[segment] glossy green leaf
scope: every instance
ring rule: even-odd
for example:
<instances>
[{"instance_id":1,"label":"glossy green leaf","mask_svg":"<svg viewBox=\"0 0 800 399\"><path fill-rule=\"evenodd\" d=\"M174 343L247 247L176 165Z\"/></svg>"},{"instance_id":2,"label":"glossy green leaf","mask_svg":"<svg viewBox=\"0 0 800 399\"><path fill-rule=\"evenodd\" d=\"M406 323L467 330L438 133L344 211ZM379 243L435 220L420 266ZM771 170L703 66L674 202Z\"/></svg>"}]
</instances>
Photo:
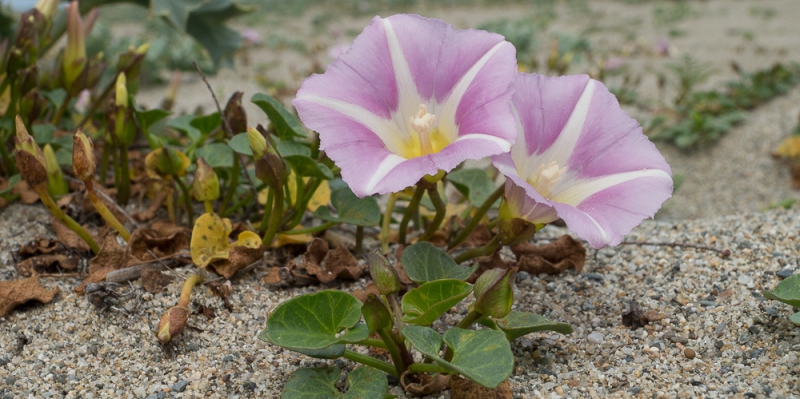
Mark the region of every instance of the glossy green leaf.
<instances>
[{"instance_id":1,"label":"glossy green leaf","mask_svg":"<svg viewBox=\"0 0 800 399\"><path fill-rule=\"evenodd\" d=\"M236 152L244 155L251 156L253 155L252 149L250 145L247 133L240 133L233 136L233 138L228 141L228 145Z\"/></svg>"},{"instance_id":2,"label":"glossy green leaf","mask_svg":"<svg viewBox=\"0 0 800 399\"><path fill-rule=\"evenodd\" d=\"M186 32L192 36L205 47L214 63L216 68L225 65L233 66L233 59L236 52L241 48L243 39L238 32L226 26L223 22L251 12L254 8L249 6L245 6L236 1L230 0L207 0L205 5L190 14L186 26Z\"/></svg>"},{"instance_id":3,"label":"glossy green leaf","mask_svg":"<svg viewBox=\"0 0 800 399\"><path fill-rule=\"evenodd\" d=\"M168 122L168 126L185 134L189 137L191 141L195 142L201 139L202 133L199 129L191 125L192 119L193 121L195 117L192 115L182 115L173 119Z\"/></svg>"},{"instance_id":4,"label":"glossy green leaf","mask_svg":"<svg viewBox=\"0 0 800 399\"><path fill-rule=\"evenodd\" d=\"M792 314L790 317L790 322L791 322L796 325L800 326L800 312L799 312Z\"/></svg>"},{"instance_id":5,"label":"glossy green leaf","mask_svg":"<svg viewBox=\"0 0 800 399\"><path fill-rule=\"evenodd\" d=\"M303 354L310 357L322 359L336 359L342 356L345 350L345 344L336 344L320 349L307 349L285 348ZM273 344L269 339L267 332L268 332L268 328L266 327L258 336L258 338L267 343Z\"/></svg>"},{"instance_id":6,"label":"glossy green leaf","mask_svg":"<svg viewBox=\"0 0 800 399\"><path fill-rule=\"evenodd\" d=\"M196 128L205 135L210 134L214 130L221 126L221 121L220 114L217 112L211 114L202 116L196 117L190 122L190 125Z\"/></svg>"},{"instance_id":7,"label":"glossy green leaf","mask_svg":"<svg viewBox=\"0 0 800 399\"><path fill-rule=\"evenodd\" d=\"M283 140L277 143L277 149L280 155L284 157L295 155L300 155L308 157L312 156L310 148L306 145L302 143L290 140Z\"/></svg>"},{"instance_id":8,"label":"glossy green leaf","mask_svg":"<svg viewBox=\"0 0 800 399\"><path fill-rule=\"evenodd\" d=\"M362 303L350 294L340 291L326 290L317 293L299 296L280 304L273 312L267 322L267 336L270 342L283 347L295 349L321 349L331 345L356 342L366 339L369 334L367 326L363 324L357 324L361 316Z\"/></svg>"},{"instance_id":9,"label":"glossy green leaf","mask_svg":"<svg viewBox=\"0 0 800 399\"><path fill-rule=\"evenodd\" d=\"M530 333L542 331L554 331L565 335L573 332L573 328L569 324L556 322L550 320L542 316L531 313L518 311L511 311L507 316L501 319L494 320L498 328L505 333L509 341L516 339Z\"/></svg>"},{"instance_id":10,"label":"glossy green leaf","mask_svg":"<svg viewBox=\"0 0 800 399\"><path fill-rule=\"evenodd\" d=\"M190 12L198 9L209 0L151 0L150 9L152 15L162 17L179 29L184 29L188 20Z\"/></svg>"},{"instance_id":11,"label":"glossy green leaf","mask_svg":"<svg viewBox=\"0 0 800 399\"><path fill-rule=\"evenodd\" d=\"M459 192L467 198L473 206L480 207L497 188L490 178L486 171L481 169L469 168L460 170L447 174L447 181L453 184Z\"/></svg>"},{"instance_id":12,"label":"glossy green leaf","mask_svg":"<svg viewBox=\"0 0 800 399\"><path fill-rule=\"evenodd\" d=\"M257 93L250 100L262 109L267 115L281 140L289 139L292 137L308 137L305 129L297 117L286 109L280 101L264 93Z\"/></svg>"},{"instance_id":13,"label":"glossy green leaf","mask_svg":"<svg viewBox=\"0 0 800 399\"><path fill-rule=\"evenodd\" d=\"M171 114L170 112L157 108L156 109L146 110L136 109L136 117L139 124L143 130L148 130L156 123L162 120Z\"/></svg>"},{"instance_id":14,"label":"glossy green leaf","mask_svg":"<svg viewBox=\"0 0 800 399\"><path fill-rule=\"evenodd\" d=\"M783 280L771 292L763 289L762 294L767 298L780 301L795 307L800 308L800 274L795 274Z\"/></svg>"},{"instance_id":15,"label":"glossy green leaf","mask_svg":"<svg viewBox=\"0 0 800 399\"><path fill-rule=\"evenodd\" d=\"M438 356L442 339L436 331L428 327L408 326L403 329L403 334L416 349L437 362L442 368L456 372L486 388L494 388L510 376L513 370L514 359L510 346L503 332L485 329L481 330L466 330L459 328L452 328L444 334L443 341L453 352L453 357L449 362Z\"/></svg>"},{"instance_id":16,"label":"glossy green leaf","mask_svg":"<svg viewBox=\"0 0 800 399\"><path fill-rule=\"evenodd\" d=\"M320 207L315 212L315 216L323 220L357 225L362 226L376 226L380 221L381 215L379 206L376 199L372 197L358 198L349 188L345 187L334 190L331 195L331 203L337 212L336 216L332 215L328 207Z\"/></svg>"},{"instance_id":17,"label":"glossy green leaf","mask_svg":"<svg viewBox=\"0 0 800 399\"><path fill-rule=\"evenodd\" d=\"M292 155L290 156L284 156L284 158L290 165L297 175L304 177L313 177L326 180L329 180L333 178L333 174L327 166L316 161L308 156L300 155Z\"/></svg>"},{"instance_id":18,"label":"glossy green leaf","mask_svg":"<svg viewBox=\"0 0 800 399\"><path fill-rule=\"evenodd\" d=\"M452 279L465 280L476 270L478 265L476 264L471 267L466 267L458 265L447 253L428 242L421 242L412 245L405 249L402 256L402 264L410 279L420 284L425 282L443 279Z\"/></svg>"},{"instance_id":19,"label":"glossy green leaf","mask_svg":"<svg viewBox=\"0 0 800 399\"><path fill-rule=\"evenodd\" d=\"M438 280L425 283L418 287L411 290L403 296L402 301L403 320L409 324L424 326L430 325L443 314L466 297L472 290L472 286L464 281L453 279L446 279L444 280Z\"/></svg>"},{"instance_id":20,"label":"glossy green leaf","mask_svg":"<svg viewBox=\"0 0 800 399\"><path fill-rule=\"evenodd\" d=\"M219 143L213 143L201 147L197 149L196 154L199 157L203 157L212 168L223 167L227 168L233 166L234 158L233 150L227 144Z\"/></svg>"},{"instance_id":21,"label":"glossy green leaf","mask_svg":"<svg viewBox=\"0 0 800 399\"><path fill-rule=\"evenodd\" d=\"M32 126L32 130L33 136L37 144L41 146L52 142L54 138L54 134L57 129L55 125L49 124L36 124ZM69 139L72 140L71 134Z\"/></svg>"},{"instance_id":22,"label":"glossy green leaf","mask_svg":"<svg viewBox=\"0 0 800 399\"><path fill-rule=\"evenodd\" d=\"M382 398L388 393L388 381L384 373L371 367L358 367L348 375L348 393L342 394L336 389L335 384L339 379L341 372L339 367L332 367L312 369L308 368L296 370L284 385L281 395L281 399L359 399Z\"/></svg>"}]
</instances>

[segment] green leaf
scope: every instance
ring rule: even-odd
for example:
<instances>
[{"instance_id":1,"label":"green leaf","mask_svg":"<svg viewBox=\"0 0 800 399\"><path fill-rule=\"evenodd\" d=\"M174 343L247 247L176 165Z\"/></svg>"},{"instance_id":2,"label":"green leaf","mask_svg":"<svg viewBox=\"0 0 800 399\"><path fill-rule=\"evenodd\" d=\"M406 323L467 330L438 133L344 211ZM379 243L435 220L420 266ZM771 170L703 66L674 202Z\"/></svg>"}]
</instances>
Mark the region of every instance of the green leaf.
<instances>
[{"instance_id":1,"label":"green leaf","mask_svg":"<svg viewBox=\"0 0 800 399\"><path fill-rule=\"evenodd\" d=\"M49 124L37 124L32 127L33 136L37 144L41 146L52 142L53 140L55 131L58 130L55 125ZM71 141L73 136L69 135Z\"/></svg>"},{"instance_id":2,"label":"green leaf","mask_svg":"<svg viewBox=\"0 0 800 399\"><path fill-rule=\"evenodd\" d=\"M771 292L763 289L762 294L767 298L780 301L800 309L800 274L795 274L783 280Z\"/></svg>"},{"instance_id":3,"label":"green leaf","mask_svg":"<svg viewBox=\"0 0 800 399\"><path fill-rule=\"evenodd\" d=\"M325 180L329 180L333 178L333 174L327 166L317 162L308 156L300 155L292 155L290 156L284 156L284 158L294 170L297 175L304 177L313 177Z\"/></svg>"},{"instance_id":4,"label":"green leaf","mask_svg":"<svg viewBox=\"0 0 800 399\"><path fill-rule=\"evenodd\" d=\"M277 149L280 155L284 157L295 155L300 155L308 157L312 156L310 148L306 145L302 143L289 140L283 140L277 143Z\"/></svg>"},{"instance_id":5,"label":"green leaf","mask_svg":"<svg viewBox=\"0 0 800 399\"><path fill-rule=\"evenodd\" d=\"M0 195L4 195L8 193L18 184L21 179L21 175L19 174L15 174L8 179L7 183L8 183L6 187L4 189L0 190Z\"/></svg>"},{"instance_id":6,"label":"green leaf","mask_svg":"<svg viewBox=\"0 0 800 399\"><path fill-rule=\"evenodd\" d=\"M236 152L244 155L251 156L253 155L252 149L250 145L247 133L240 133L235 135L228 141L228 145Z\"/></svg>"},{"instance_id":7,"label":"green leaf","mask_svg":"<svg viewBox=\"0 0 800 399\"><path fill-rule=\"evenodd\" d=\"M212 168L223 167L227 168L233 166L234 158L233 150L227 144L219 143L213 143L201 147L197 149L196 154L199 157L203 157Z\"/></svg>"},{"instance_id":8,"label":"green leaf","mask_svg":"<svg viewBox=\"0 0 800 399\"><path fill-rule=\"evenodd\" d=\"M471 276L477 268L477 263L471 267L459 266L447 253L428 242L420 242L406 248L402 256L402 264L410 279L419 284L430 281L445 279L453 279L464 280Z\"/></svg>"},{"instance_id":9,"label":"green leaf","mask_svg":"<svg viewBox=\"0 0 800 399\"><path fill-rule=\"evenodd\" d=\"M358 367L348 375L348 383L349 389L347 393L343 395L336 389L335 385L339 378L341 372L339 367L332 367L311 369L307 368L295 371L284 386L281 395L281 399L352 399L383 398L388 391L388 381L385 374L378 370L370 367Z\"/></svg>"},{"instance_id":10,"label":"green leaf","mask_svg":"<svg viewBox=\"0 0 800 399\"><path fill-rule=\"evenodd\" d=\"M135 115L140 125L143 130L148 130L156 123L172 114L170 112L157 108L149 110L144 110L136 109Z\"/></svg>"},{"instance_id":11,"label":"green leaf","mask_svg":"<svg viewBox=\"0 0 800 399\"><path fill-rule=\"evenodd\" d=\"M378 330L387 329L391 329L393 325L393 318L388 306L380 296L373 293L368 295L361 309L365 322L369 329L370 334L371 334Z\"/></svg>"},{"instance_id":12,"label":"green leaf","mask_svg":"<svg viewBox=\"0 0 800 399\"><path fill-rule=\"evenodd\" d=\"M790 317L790 322L791 322L796 325L800 326L800 312L799 312L792 314Z\"/></svg>"},{"instance_id":13,"label":"green leaf","mask_svg":"<svg viewBox=\"0 0 800 399\"><path fill-rule=\"evenodd\" d=\"M485 171L481 169L469 168L471 169L462 169L451 173L447 175L447 181L453 184L460 193L469 199L470 203L474 206L478 207L482 205L497 188Z\"/></svg>"},{"instance_id":14,"label":"green leaf","mask_svg":"<svg viewBox=\"0 0 800 399\"><path fill-rule=\"evenodd\" d=\"M322 359L336 359L343 356L345 349L345 344L336 344L320 349L308 349L286 348L290 350L295 351L310 357ZM269 328L265 328L258 336L258 338L267 343L273 344L269 339L267 332Z\"/></svg>"},{"instance_id":15,"label":"green leaf","mask_svg":"<svg viewBox=\"0 0 800 399\"><path fill-rule=\"evenodd\" d=\"M453 352L452 360L448 362L441 358L438 354L442 340L436 331L428 327L408 326L403 329L403 334L416 349L437 362L442 368L456 372L486 388L494 388L510 376L513 370L514 359L510 346L503 332L491 330L466 330L459 328L452 328L444 334L443 341Z\"/></svg>"},{"instance_id":16,"label":"green leaf","mask_svg":"<svg viewBox=\"0 0 800 399\"><path fill-rule=\"evenodd\" d=\"M547 331L554 331L565 335L573 332L573 328L568 324L564 323L554 322L542 316L526 312L516 311L512 311L504 318L495 320L497 327L505 333L509 342L532 332Z\"/></svg>"},{"instance_id":17,"label":"green leaf","mask_svg":"<svg viewBox=\"0 0 800 399\"><path fill-rule=\"evenodd\" d=\"M289 139L292 137L308 137L305 129L296 116L290 112L276 99L264 93L257 93L250 100L262 109L267 115L281 140Z\"/></svg>"},{"instance_id":18,"label":"green leaf","mask_svg":"<svg viewBox=\"0 0 800 399\"><path fill-rule=\"evenodd\" d=\"M361 302L348 293L332 290L326 290L318 293L299 296L280 304L274 311L267 321L267 335L270 342L283 347L294 349L321 349L332 345L356 342L366 339L369 335L368 328L363 324L356 325L361 317Z\"/></svg>"},{"instance_id":19,"label":"green leaf","mask_svg":"<svg viewBox=\"0 0 800 399\"><path fill-rule=\"evenodd\" d=\"M167 125L172 128L181 132L185 134L189 137L191 141L195 142L201 139L202 133L198 128L194 127L191 123L196 116L190 115L181 115L169 121Z\"/></svg>"},{"instance_id":20,"label":"green leaf","mask_svg":"<svg viewBox=\"0 0 800 399\"><path fill-rule=\"evenodd\" d=\"M345 187L334 190L331 195L331 203L337 212L337 216L333 216L328 207L323 207L317 208L314 215L322 220L336 222L352 224L360 226L376 226L380 221L381 216L379 206L376 199L372 197L358 198L349 188Z\"/></svg>"},{"instance_id":21,"label":"green leaf","mask_svg":"<svg viewBox=\"0 0 800 399\"><path fill-rule=\"evenodd\" d=\"M150 6L152 15L163 17L177 28L184 30L189 17L190 12L197 10L209 0L152 0Z\"/></svg>"},{"instance_id":22,"label":"green leaf","mask_svg":"<svg viewBox=\"0 0 800 399\"><path fill-rule=\"evenodd\" d=\"M221 121L220 114L217 112L211 114L202 116L195 117L190 123L190 125L198 129L202 133L207 135L217 128L221 125Z\"/></svg>"},{"instance_id":23,"label":"green leaf","mask_svg":"<svg viewBox=\"0 0 800 399\"><path fill-rule=\"evenodd\" d=\"M464 281L453 279L446 279L428 282L410 291L403 296L402 301L403 320L407 323L415 325L426 326L431 324L443 314L466 297L472 290L472 286Z\"/></svg>"},{"instance_id":24,"label":"green leaf","mask_svg":"<svg viewBox=\"0 0 800 399\"><path fill-rule=\"evenodd\" d=\"M186 26L186 32L191 35L201 44L205 47L217 68L223 65L233 66L233 57L242 45L243 39L238 32L225 26L224 21L249 13L254 9L243 5L235 1L229 0L207 0L204 6L190 14Z\"/></svg>"}]
</instances>

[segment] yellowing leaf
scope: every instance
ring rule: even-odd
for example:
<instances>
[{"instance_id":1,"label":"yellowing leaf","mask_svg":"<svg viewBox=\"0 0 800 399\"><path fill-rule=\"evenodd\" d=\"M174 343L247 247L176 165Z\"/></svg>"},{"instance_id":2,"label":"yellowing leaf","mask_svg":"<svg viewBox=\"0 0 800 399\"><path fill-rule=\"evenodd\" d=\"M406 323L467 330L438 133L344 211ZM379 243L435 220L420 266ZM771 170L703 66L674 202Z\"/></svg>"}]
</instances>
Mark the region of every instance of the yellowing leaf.
<instances>
[{"instance_id":1,"label":"yellowing leaf","mask_svg":"<svg viewBox=\"0 0 800 399\"><path fill-rule=\"evenodd\" d=\"M159 157L163 151L163 148L159 148L148 154L145 159L145 169L147 176L153 179L166 179L170 177L162 175L158 168ZM190 160L182 151L173 150L182 164L179 166L176 174L179 176L185 175L187 169L190 165Z\"/></svg>"},{"instance_id":2,"label":"yellowing leaf","mask_svg":"<svg viewBox=\"0 0 800 399\"><path fill-rule=\"evenodd\" d=\"M307 209L312 212L316 211L316 209L322 206L326 206L330 202L331 198L331 191L327 180L323 180L314 193L309 201L307 205Z\"/></svg>"},{"instance_id":3,"label":"yellowing leaf","mask_svg":"<svg viewBox=\"0 0 800 399\"><path fill-rule=\"evenodd\" d=\"M288 235L278 234L276 239L273 243L272 247L275 248L291 244L310 244L313 240L313 236L310 234L304 234ZM297 228L302 228L302 226L298 225Z\"/></svg>"},{"instance_id":4,"label":"yellowing leaf","mask_svg":"<svg viewBox=\"0 0 800 399\"><path fill-rule=\"evenodd\" d=\"M237 246L241 246L249 248L256 248L260 247L262 243L262 239L255 233L251 231L244 231L239 234L237 242L233 245Z\"/></svg>"},{"instance_id":5,"label":"yellowing leaf","mask_svg":"<svg viewBox=\"0 0 800 399\"><path fill-rule=\"evenodd\" d=\"M777 156L794 159L800 158L800 136L790 136L783 141L775 152L776 157Z\"/></svg>"},{"instance_id":6,"label":"yellowing leaf","mask_svg":"<svg viewBox=\"0 0 800 399\"><path fill-rule=\"evenodd\" d=\"M196 220L192 233L190 248L190 252L193 262L199 267L203 268L215 260L223 259L227 259L229 255L229 248L228 237L232 231L232 226L230 220L221 218L215 214L211 213L205 213Z\"/></svg>"}]
</instances>

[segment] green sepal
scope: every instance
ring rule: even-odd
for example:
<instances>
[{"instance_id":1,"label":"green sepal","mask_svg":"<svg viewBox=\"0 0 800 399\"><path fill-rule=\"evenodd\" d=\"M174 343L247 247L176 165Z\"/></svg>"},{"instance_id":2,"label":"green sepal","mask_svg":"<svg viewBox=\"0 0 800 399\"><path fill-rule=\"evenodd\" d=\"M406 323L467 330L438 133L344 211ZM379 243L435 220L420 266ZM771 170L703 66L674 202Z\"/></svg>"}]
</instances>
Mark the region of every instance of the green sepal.
<instances>
[{"instance_id":1,"label":"green sepal","mask_svg":"<svg viewBox=\"0 0 800 399\"><path fill-rule=\"evenodd\" d=\"M373 294L369 294L361 310L366 324L369 329L369 333L371 334L378 330L392 328L393 324L393 318L388 306L380 296Z\"/></svg>"}]
</instances>

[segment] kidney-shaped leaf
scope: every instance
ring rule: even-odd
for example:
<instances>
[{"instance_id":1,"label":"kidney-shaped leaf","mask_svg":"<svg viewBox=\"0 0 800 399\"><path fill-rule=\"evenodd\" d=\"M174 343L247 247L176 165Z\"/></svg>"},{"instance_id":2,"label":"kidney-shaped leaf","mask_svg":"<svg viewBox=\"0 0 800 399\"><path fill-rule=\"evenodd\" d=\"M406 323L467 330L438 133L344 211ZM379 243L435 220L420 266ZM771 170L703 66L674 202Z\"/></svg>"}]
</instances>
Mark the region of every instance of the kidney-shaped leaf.
<instances>
[{"instance_id":1,"label":"kidney-shaped leaf","mask_svg":"<svg viewBox=\"0 0 800 399\"><path fill-rule=\"evenodd\" d=\"M281 140L289 139L294 136L299 137L307 137L307 133L297 117L286 109L278 100L264 93L257 93L250 100L262 109L267 115Z\"/></svg>"},{"instance_id":2,"label":"kidney-shaped leaf","mask_svg":"<svg viewBox=\"0 0 800 399\"><path fill-rule=\"evenodd\" d=\"M425 282L443 279L451 279L464 280L474 273L478 265L476 264L472 267L467 267L459 266L447 253L428 242L421 242L410 246L404 250L402 257L402 265L411 280L420 284Z\"/></svg>"},{"instance_id":3,"label":"kidney-shaped leaf","mask_svg":"<svg viewBox=\"0 0 800 399\"><path fill-rule=\"evenodd\" d=\"M198 157L203 157L206 162L213 168L223 167L225 168L232 167L234 162L234 153L232 149L229 145L221 143L210 143L212 144L205 145L197 149L196 153Z\"/></svg>"},{"instance_id":4,"label":"kidney-shaped leaf","mask_svg":"<svg viewBox=\"0 0 800 399\"><path fill-rule=\"evenodd\" d=\"M456 372L484 387L495 388L512 374L514 360L510 345L503 332L492 330L466 330L459 328L452 328L445 333L443 338L444 342L453 352L452 360L448 362L441 358L438 354L442 339L436 331L428 327L408 326L403 329L403 334L416 349L437 362L442 368Z\"/></svg>"},{"instance_id":5,"label":"kidney-shaped leaf","mask_svg":"<svg viewBox=\"0 0 800 399\"><path fill-rule=\"evenodd\" d=\"M281 396L282 399L329 399L383 398L388 390L388 381L384 373L371 367L360 367L352 371L348 376L349 391L343 395L336 389L335 384L338 380L341 372L338 367L326 367L328 368L301 369L294 372L284 386Z\"/></svg>"},{"instance_id":6,"label":"kidney-shaped leaf","mask_svg":"<svg viewBox=\"0 0 800 399\"><path fill-rule=\"evenodd\" d=\"M331 345L355 342L366 339L369 334L367 327L363 324L355 325L360 320L362 303L350 294L340 291L326 290L313 294L303 295L282 303L276 308L267 321L267 336L270 342L280 346L292 349L321 349Z\"/></svg>"},{"instance_id":7,"label":"kidney-shaped leaf","mask_svg":"<svg viewBox=\"0 0 800 399\"><path fill-rule=\"evenodd\" d=\"M564 323L554 322L542 316L526 312L512 311L505 317L501 319L495 320L497 327L505 333L509 341L513 340L520 337L533 332L546 331L554 331L565 335L573 332L572 327L568 324Z\"/></svg>"},{"instance_id":8,"label":"kidney-shaped leaf","mask_svg":"<svg viewBox=\"0 0 800 399\"><path fill-rule=\"evenodd\" d=\"M472 290L472 286L464 281L452 279L445 279L428 282L418 287L413 289L403 296L402 301L402 310L404 314L403 320L407 323L415 325L426 326L431 324L443 314L466 297Z\"/></svg>"},{"instance_id":9,"label":"kidney-shaped leaf","mask_svg":"<svg viewBox=\"0 0 800 399\"><path fill-rule=\"evenodd\" d=\"M481 206L496 189L495 185L485 171L481 169L471 168L458 170L447 175L447 181L453 184L460 193L469 199L472 205L477 207Z\"/></svg>"},{"instance_id":10,"label":"kidney-shaped leaf","mask_svg":"<svg viewBox=\"0 0 800 399\"><path fill-rule=\"evenodd\" d=\"M228 145L236 152L244 155L251 156L253 155L252 149L251 149L247 133L240 133L235 135L228 141Z\"/></svg>"},{"instance_id":11,"label":"kidney-shaped leaf","mask_svg":"<svg viewBox=\"0 0 800 399\"><path fill-rule=\"evenodd\" d=\"M345 344L336 344L320 349L308 349L286 348L287 349L298 352L307 356L322 359L336 359L340 357L344 354ZM258 336L259 339L265 342L272 344L268 336L268 328L265 328Z\"/></svg>"},{"instance_id":12,"label":"kidney-shaped leaf","mask_svg":"<svg viewBox=\"0 0 800 399\"><path fill-rule=\"evenodd\" d=\"M767 298L780 301L795 307L800 308L800 274L795 274L782 281L771 292L763 289L762 294Z\"/></svg>"},{"instance_id":13,"label":"kidney-shaped leaf","mask_svg":"<svg viewBox=\"0 0 800 399\"><path fill-rule=\"evenodd\" d=\"M333 216L327 207L321 207L316 210L315 216L323 220L357 225L362 226L372 226L377 225L380 221L380 209L376 199L372 197L358 198L348 187L344 187L334 190L331 194L331 204L336 209L338 216Z\"/></svg>"}]
</instances>

